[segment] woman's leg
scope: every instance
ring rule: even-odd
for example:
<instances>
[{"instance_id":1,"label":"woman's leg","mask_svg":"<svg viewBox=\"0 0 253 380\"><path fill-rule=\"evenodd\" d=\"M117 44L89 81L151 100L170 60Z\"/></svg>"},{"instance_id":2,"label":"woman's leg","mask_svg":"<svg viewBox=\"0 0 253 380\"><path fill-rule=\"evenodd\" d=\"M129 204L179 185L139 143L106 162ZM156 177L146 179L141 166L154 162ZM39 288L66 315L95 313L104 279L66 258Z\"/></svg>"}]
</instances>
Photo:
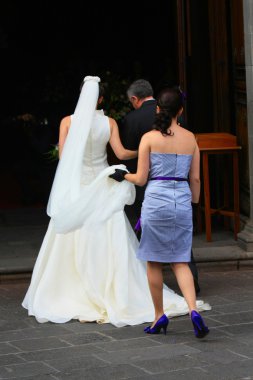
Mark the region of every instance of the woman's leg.
<instances>
[{"instance_id":1,"label":"woman's leg","mask_svg":"<svg viewBox=\"0 0 253 380\"><path fill-rule=\"evenodd\" d=\"M195 336L198 338L203 338L209 333L209 329L208 329L199 313L197 312L195 291L194 284L193 276L189 267L187 263L173 263L171 266L174 272L177 279L178 284L185 299L188 305L191 319L194 329Z\"/></svg>"},{"instance_id":2,"label":"woman's leg","mask_svg":"<svg viewBox=\"0 0 253 380\"><path fill-rule=\"evenodd\" d=\"M195 292L193 276L189 267L188 263L172 263L171 267L176 277L178 284L183 295L187 303L189 308L189 309L190 314L192 310L197 310L196 307L196 296Z\"/></svg>"},{"instance_id":3,"label":"woman's leg","mask_svg":"<svg viewBox=\"0 0 253 380\"><path fill-rule=\"evenodd\" d=\"M164 314L163 305L163 279L162 264L157 262L152 262L148 261L147 264L147 274L149 286L154 306L155 310L155 320L152 326L153 326L158 319Z\"/></svg>"}]
</instances>

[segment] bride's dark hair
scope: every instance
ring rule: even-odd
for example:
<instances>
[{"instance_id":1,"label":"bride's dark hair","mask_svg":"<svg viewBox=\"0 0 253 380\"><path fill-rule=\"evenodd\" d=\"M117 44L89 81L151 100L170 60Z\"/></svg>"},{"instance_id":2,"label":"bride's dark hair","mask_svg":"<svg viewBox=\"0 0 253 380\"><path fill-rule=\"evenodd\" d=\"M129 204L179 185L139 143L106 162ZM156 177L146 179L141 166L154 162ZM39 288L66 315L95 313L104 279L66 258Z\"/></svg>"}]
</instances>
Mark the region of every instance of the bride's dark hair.
<instances>
[{"instance_id":1,"label":"bride's dark hair","mask_svg":"<svg viewBox=\"0 0 253 380\"><path fill-rule=\"evenodd\" d=\"M160 131L164 135L172 135L171 130L167 131L170 126L172 122L172 118L176 117L178 113L183 106L183 102L182 93L179 88L174 88L176 87L171 88L167 87L160 91L157 97L157 104L160 108L160 112L156 114L155 120L153 126L154 129Z\"/></svg>"},{"instance_id":2,"label":"bride's dark hair","mask_svg":"<svg viewBox=\"0 0 253 380\"><path fill-rule=\"evenodd\" d=\"M105 95L105 85L104 84L100 82L99 85L99 97L98 95L99 98Z\"/></svg>"}]
</instances>

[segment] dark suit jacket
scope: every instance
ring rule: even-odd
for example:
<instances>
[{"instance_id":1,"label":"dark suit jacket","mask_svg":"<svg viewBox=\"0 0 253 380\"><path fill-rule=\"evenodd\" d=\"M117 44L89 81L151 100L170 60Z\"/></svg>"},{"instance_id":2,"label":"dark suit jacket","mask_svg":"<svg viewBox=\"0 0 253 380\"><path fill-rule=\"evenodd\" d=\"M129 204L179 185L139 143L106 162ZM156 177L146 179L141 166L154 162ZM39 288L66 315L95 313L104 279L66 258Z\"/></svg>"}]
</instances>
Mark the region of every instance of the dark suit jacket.
<instances>
[{"instance_id":1,"label":"dark suit jacket","mask_svg":"<svg viewBox=\"0 0 253 380\"><path fill-rule=\"evenodd\" d=\"M133 150L137 150L139 146L142 135L151 130L154 122L156 110L156 100L146 100L139 109L134 110L128 113L125 117L121 125L119 130L121 139L123 146L127 149ZM128 169L131 173L135 173L137 169L137 165L138 159L133 159L121 162L126 165Z\"/></svg>"}]
</instances>

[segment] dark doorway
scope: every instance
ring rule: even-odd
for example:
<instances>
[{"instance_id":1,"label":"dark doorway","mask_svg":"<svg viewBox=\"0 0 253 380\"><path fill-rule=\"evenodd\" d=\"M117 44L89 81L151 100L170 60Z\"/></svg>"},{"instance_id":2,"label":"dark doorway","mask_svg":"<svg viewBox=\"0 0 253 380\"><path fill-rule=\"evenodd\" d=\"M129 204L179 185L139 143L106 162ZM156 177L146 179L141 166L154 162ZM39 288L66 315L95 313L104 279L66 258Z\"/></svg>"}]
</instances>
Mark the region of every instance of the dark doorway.
<instances>
[{"instance_id":1,"label":"dark doorway","mask_svg":"<svg viewBox=\"0 0 253 380\"><path fill-rule=\"evenodd\" d=\"M109 74L112 79L122 80L122 95L124 95L128 82L141 77L150 80L156 92L163 84L178 82L177 51L177 34L176 0L166 2L159 0L155 3L137 2L133 4L119 3L113 6L107 2L98 3L75 0L67 4L41 0L34 2L9 1L1 3L1 18L0 45L2 52L1 90L4 95L1 113L1 143L0 156L2 178L4 185L1 189L1 207L8 207L38 203L46 204L55 170L56 163L46 161L46 154L49 148L58 141L58 129L61 118L73 112L79 95L80 83L85 75L99 75L102 79Z\"/></svg>"},{"instance_id":2,"label":"dark doorway","mask_svg":"<svg viewBox=\"0 0 253 380\"><path fill-rule=\"evenodd\" d=\"M213 106L212 69L211 62L209 16L208 1L197 1L177 0L178 16L179 76L179 80L187 94L186 111L187 127L195 133L208 132L212 132L213 128Z\"/></svg>"},{"instance_id":3,"label":"dark doorway","mask_svg":"<svg viewBox=\"0 0 253 380\"><path fill-rule=\"evenodd\" d=\"M189 11L190 33L187 38L188 39L187 50L187 69L188 87L187 85L189 104L189 125L191 126L191 130L196 133L201 132L211 132L213 128L212 105L212 80L210 58L209 31L208 12L208 2L204 1L192 1Z\"/></svg>"}]
</instances>

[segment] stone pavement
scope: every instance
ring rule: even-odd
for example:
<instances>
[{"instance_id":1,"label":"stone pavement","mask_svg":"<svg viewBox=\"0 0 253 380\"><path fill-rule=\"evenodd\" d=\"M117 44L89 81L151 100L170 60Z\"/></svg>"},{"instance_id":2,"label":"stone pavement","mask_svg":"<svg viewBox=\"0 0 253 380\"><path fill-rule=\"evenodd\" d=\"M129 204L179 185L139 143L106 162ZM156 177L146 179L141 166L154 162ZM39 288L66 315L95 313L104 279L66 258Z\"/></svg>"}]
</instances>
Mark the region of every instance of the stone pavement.
<instances>
[{"instance_id":1,"label":"stone pavement","mask_svg":"<svg viewBox=\"0 0 253 380\"><path fill-rule=\"evenodd\" d=\"M44 323L38 324L33 317L28 317L26 310L22 308L21 304L29 283L29 271L34 261L46 229L48 220L42 210L24 210L20 213L15 210L1 213L0 238L1 281L0 286L0 379L65 380L129 379L144 380L162 379L209 380L226 380L253 379L253 262L249 260L241 260L240 255L245 255L237 249L237 245L228 233L220 235L216 233L214 243L206 243L203 236L194 239L194 254L198 256L210 250L204 259L200 257L198 263L201 292L198 298L210 303L213 309L202 314L210 330L210 334L202 340L195 338L188 315L170 319L167 335L146 335L142 330L147 324L117 328L109 324L83 323L73 321L63 324ZM175 279L169 268L164 269L165 284L179 293ZM18 276L10 276L14 267ZM218 262L225 251L224 260L233 260ZM220 255L213 263L212 255Z\"/></svg>"},{"instance_id":2,"label":"stone pavement","mask_svg":"<svg viewBox=\"0 0 253 380\"><path fill-rule=\"evenodd\" d=\"M36 208L0 209L0 281L6 276L10 277L11 274L15 274L15 279L19 273L21 278L27 274L29 277L32 270L41 244L48 225L49 219L44 208L40 207ZM213 239L212 243L206 242L205 234L195 235L193 241L193 250L195 259L198 263L202 263L224 261L231 261L237 264L243 260L253 260L253 252L246 252L242 250L234 239L232 232L223 232L217 231L212 234Z\"/></svg>"}]
</instances>

